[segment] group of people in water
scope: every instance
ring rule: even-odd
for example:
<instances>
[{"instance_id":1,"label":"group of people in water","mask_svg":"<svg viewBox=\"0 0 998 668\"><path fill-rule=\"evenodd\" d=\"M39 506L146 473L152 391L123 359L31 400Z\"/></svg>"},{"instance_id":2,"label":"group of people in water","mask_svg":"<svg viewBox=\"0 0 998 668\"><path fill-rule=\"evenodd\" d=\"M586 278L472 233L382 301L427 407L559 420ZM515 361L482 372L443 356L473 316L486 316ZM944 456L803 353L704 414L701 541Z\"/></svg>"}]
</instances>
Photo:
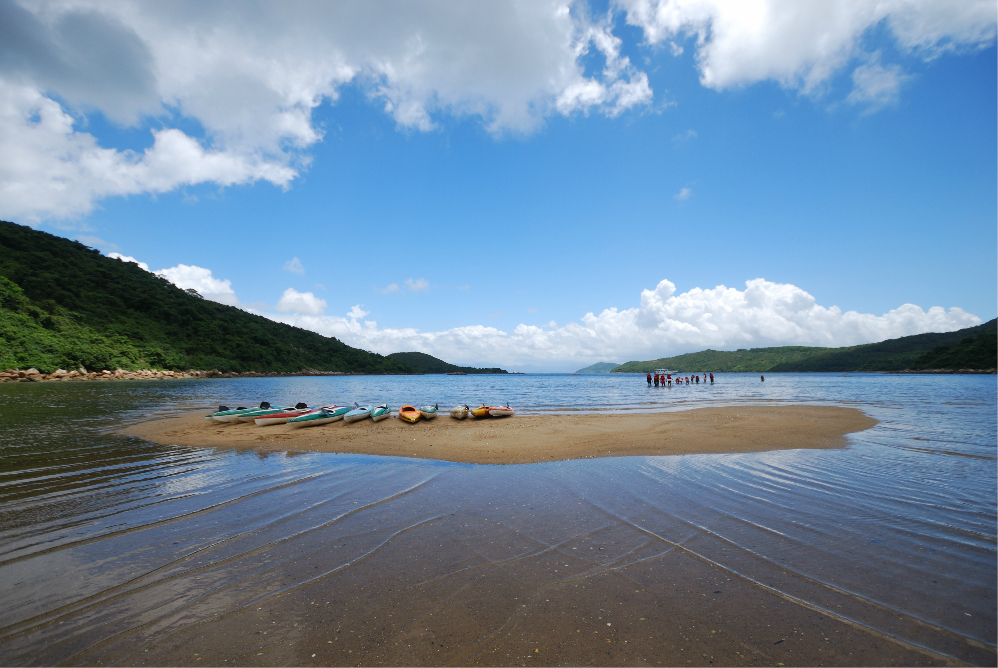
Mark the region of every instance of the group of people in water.
<instances>
[{"instance_id":1,"label":"group of people in water","mask_svg":"<svg viewBox=\"0 0 998 668\"><path fill-rule=\"evenodd\" d=\"M672 387L674 381L676 385L700 384L700 375L686 376L677 376L674 380L671 374L656 374L653 376L650 372L647 376L647 382L650 387L654 383L654 387ZM705 384L709 381L710 385L714 383L714 378L713 373L702 373L703 381Z\"/></svg>"}]
</instances>

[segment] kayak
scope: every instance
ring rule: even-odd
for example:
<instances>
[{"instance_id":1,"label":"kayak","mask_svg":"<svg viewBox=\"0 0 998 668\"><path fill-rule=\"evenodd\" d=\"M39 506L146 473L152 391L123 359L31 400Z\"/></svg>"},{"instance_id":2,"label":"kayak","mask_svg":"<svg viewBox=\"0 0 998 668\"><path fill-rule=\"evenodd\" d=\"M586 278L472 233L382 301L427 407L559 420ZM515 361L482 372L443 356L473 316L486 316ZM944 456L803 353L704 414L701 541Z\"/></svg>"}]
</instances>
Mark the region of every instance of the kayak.
<instances>
[{"instance_id":1,"label":"kayak","mask_svg":"<svg viewBox=\"0 0 998 668\"><path fill-rule=\"evenodd\" d=\"M469 414L473 417L478 418L483 417L487 417L489 414L490 406L482 405L475 409L469 409Z\"/></svg>"},{"instance_id":2,"label":"kayak","mask_svg":"<svg viewBox=\"0 0 998 668\"><path fill-rule=\"evenodd\" d=\"M464 419L468 417L470 409L466 404L461 406L456 406L450 409L450 417L457 419Z\"/></svg>"},{"instance_id":3,"label":"kayak","mask_svg":"<svg viewBox=\"0 0 998 668\"><path fill-rule=\"evenodd\" d=\"M385 419L391 416L391 412L390 408L387 404L383 404L371 410L371 419L375 422Z\"/></svg>"},{"instance_id":4,"label":"kayak","mask_svg":"<svg viewBox=\"0 0 998 668\"><path fill-rule=\"evenodd\" d=\"M225 406L219 406L219 410L204 417L207 419L223 422L238 422L240 416L248 412L261 410L270 408L270 404L266 402L262 402L259 407L250 408L244 407L239 407L235 409L230 409Z\"/></svg>"},{"instance_id":5,"label":"kayak","mask_svg":"<svg viewBox=\"0 0 998 668\"><path fill-rule=\"evenodd\" d=\"M325 406L311 412L294 417L287 420L288 425L295 428L317 426L329 423L343 419L345 414L349 412L351 408L344 406Z\"/></svg>"},{"instance_id":6,"label":"kayak","mask_svg":"<svg viewBox=\"0 0 998 668\"><path fill-rule=\"evenodd\" d=\"M279 424L285 424L289 419L314 412L318 411L318 408L312 408L304 407L271 414L255 418L254 422L258 426L267 426Z\"/></svg>"},{"instance_id":7,"label":"kayak","mask_svg":"<svg viewBox=\"0 0 998 668\"><path fill-rule=\"evenodd\" d=\"M420 411L413 406L409 405L405 405L400 408L398 416L405 421L412 423L416 422L420 419L421 415Z\"/></svg>"},{"instance_id":8,"label":"kayak","mask_svg":"<svg viewBox=\"0 0 998 668\"><path fill-rule=\"evenodd\" d=\"M361 406L347 411L343 417L344 422L348 423L366 419L371 416L373 407L369 406Z\"/></svg>"},{"instance_id":9,"label":"kayak","mask_svg":"<svg viewBox=\"0 0 998 668\"><path fill-rule=\"evenodd\" d=\"M261 408L250 410L243 413L238 416L238 421L246 423L253 422L256 418L271 414L295 410L293 407L287 407L283 408L269 408L265 409Z\"/></svg>"},{"instance_id":10,"label":"kayak","mask_svg":"<svg viewBox=\"0 0 998 668\"><path fill-rule=\"evenodd\" d=\"M508 404L505 407L501 406L491 407L489 411L489 415L496 417L506 417L514 415L515 409L511 408Z\"/></svg>"},{"instance_id":11,"label":"kayak","mask_svg":"<svg viewBox=\"0 0 998 668\"><path fill-rule=\"evenodd\" d=\"M427 419L427 420L435 418L437 416L438 408L435 404L435 406L423 406L418 409L423 418Z\"/></svg>"}]
</instances>

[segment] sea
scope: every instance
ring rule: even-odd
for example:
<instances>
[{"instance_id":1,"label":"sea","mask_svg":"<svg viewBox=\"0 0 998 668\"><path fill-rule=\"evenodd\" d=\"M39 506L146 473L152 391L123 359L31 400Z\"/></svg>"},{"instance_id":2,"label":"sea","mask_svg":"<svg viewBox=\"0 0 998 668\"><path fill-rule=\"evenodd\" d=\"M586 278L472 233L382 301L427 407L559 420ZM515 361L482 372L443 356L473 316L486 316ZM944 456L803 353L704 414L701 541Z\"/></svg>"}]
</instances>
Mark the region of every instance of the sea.
<instances>
[{"instance_id":1,"label":"sea","mask_svg":"<svg viewBox=\"0 0 998 668\"><path fill-rule=\"evenodd\" d=\"M666 388L649 387L641 374L352 376L113 382L0 384L0 661L3 665L114 664L134 665L627 664L861 664L888 660L996 665L998 386L995 375L782 374L716 374L716 383ZM510 404L522 414L633 413L689 410L709 405L851 405L879 421L876 427L848 436L847 448L828 450L793 449L759 453L605 458L522 465L473 465L407 458L158 445L119 432L138 421L264 401L277 405L345 403Z\"/></svg>"}]
</instances>

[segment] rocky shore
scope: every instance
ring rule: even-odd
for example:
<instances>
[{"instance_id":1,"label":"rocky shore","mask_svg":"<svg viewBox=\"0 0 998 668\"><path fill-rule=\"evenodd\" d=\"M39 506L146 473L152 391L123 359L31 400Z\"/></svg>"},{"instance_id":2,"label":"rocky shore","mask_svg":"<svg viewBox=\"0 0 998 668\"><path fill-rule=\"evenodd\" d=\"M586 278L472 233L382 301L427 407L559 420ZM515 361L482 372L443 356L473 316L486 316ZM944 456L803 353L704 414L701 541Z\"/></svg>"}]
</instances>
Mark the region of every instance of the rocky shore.
<instances>
[{"instance_id":1,"label":"rocky shore","mask_svg":"<svg viewBox=\"0 0 998 668\"><path fill-rule=\"evenodd\" d=\"M259 377L312 376L360 375L362 374L352 372L324 371L310 369L294 372L277 372L261 373L252 371L242 372L229 372L197 370L178 371L145 369L136 371L128 371L118 368L113 371L103 370L96 372L81 367L76 370L59 369L49 374L45 374L32 367L26 370L10 369L0 373L0 382L88 381L129 380L203 379L218 378Z\"/></svg>"}]
</instances>

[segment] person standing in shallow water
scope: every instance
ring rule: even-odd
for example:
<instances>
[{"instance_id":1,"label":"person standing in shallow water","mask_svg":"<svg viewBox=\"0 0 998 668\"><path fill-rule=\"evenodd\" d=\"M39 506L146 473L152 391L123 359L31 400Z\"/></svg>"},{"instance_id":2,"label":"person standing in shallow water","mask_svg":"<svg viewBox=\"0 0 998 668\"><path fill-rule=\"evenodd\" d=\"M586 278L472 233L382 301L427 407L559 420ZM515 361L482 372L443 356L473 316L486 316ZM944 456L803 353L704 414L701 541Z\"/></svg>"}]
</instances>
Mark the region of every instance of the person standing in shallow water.
<instances>
[{"instance_id":1,"label":"person standing in shallow water","mask_svg":"<svg viewBox=\"0 0 998 668\"><path fill-rule=\"evenodd\" d=\"M714 377L713 373L710 373L710 383L713 384L714 382Z\"/></svg>"},{"instance_id":2,"label":"person standing in shallow water","mask_svg":"<svg viewBox=\"0 0 998 668\"><path fill-rule=\"evenodd\" d=\"M761 375L761 381L764 382L765 378L764 379L764 375Z\"/></svg>"},{"instance_id":3,"label":"person standing in shallow water","mask_svg":"<svg viewBox=\"0 0 998 668\"><path fill-rule=\"evenodd\" d=\"M652 376L649 372L649 374L647 374L647 384L650 386L652 383Z\"/></svg>"}]
</instances>

